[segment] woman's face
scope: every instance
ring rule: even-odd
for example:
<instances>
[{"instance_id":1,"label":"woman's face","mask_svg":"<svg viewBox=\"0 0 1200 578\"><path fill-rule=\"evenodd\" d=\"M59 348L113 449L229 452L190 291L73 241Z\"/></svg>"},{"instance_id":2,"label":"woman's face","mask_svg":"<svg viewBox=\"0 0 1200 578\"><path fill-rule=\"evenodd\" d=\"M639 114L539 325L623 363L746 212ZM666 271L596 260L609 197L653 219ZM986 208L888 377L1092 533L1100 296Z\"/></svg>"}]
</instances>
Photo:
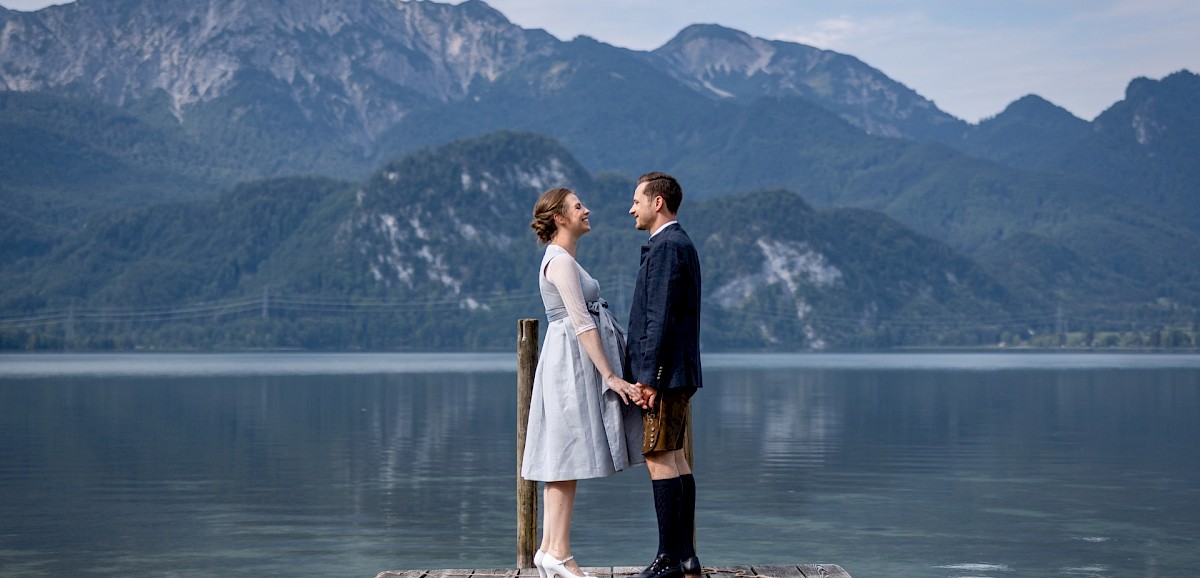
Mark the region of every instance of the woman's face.
<instances>
[{"instance_id":1,"label":"woman's face","mask_svg":"<svg viewBox=\"0 0 1200 578\"><path fill-rule=\"evenodd\" d=\"M562 220L558 226L573 233L578 237L589 231L591 227L589 219L590 211L579 199L576 195L572 193L565 198L561 216Z\"/></svg>"}]
</instances>

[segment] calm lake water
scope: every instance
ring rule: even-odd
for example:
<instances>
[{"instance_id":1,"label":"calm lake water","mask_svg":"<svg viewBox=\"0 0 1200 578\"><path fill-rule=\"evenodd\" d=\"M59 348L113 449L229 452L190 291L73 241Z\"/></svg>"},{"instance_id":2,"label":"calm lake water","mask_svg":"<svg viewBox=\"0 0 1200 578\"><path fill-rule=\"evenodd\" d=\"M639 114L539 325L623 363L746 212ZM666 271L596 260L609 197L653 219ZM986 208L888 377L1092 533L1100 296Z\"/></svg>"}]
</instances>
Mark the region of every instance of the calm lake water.
<instances>
[{"instance_id":1,"label":"calm lake water","mask_svg":"<svg viewBox=\"0 0 1200 578\"><path fill-rule=\"evenodd\" d=\"M327 354L159 355L0 355L0 576L373 576L382 569L509 567L515 564L515 360L513 355L351 355ZM712 355L705 356L706 384L694 402L699 554L704 565L828 562L840 564L856 577L1187 577L1200 574L1200 356L1079 354ZM642 565L653 557L656 534L648 474L643 468L580 484L573 537L575 553L584 565Z\"/></svg>"}]
</instances>

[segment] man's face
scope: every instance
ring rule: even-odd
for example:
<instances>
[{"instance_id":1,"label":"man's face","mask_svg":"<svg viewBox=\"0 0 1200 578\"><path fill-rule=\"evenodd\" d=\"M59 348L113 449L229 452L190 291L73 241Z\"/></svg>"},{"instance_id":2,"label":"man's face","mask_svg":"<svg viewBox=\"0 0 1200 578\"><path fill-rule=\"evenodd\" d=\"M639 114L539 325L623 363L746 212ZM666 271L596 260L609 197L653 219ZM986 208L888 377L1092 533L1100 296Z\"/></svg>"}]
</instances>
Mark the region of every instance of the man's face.
<instances>
[{"instance_id":1,"label":"man's face","mask_svg":"<svg viewBox=\"0 0 1200 578\"><path fill-rule=\"evenodd\" d=\"M641 183L636 189L633 196L633 201L629 213L635 217L635 225L638 230L649 230L655 219L656 210L654 204L657 199L648 199L644 192L647 183Z\"/></svg>"}]
</instances>

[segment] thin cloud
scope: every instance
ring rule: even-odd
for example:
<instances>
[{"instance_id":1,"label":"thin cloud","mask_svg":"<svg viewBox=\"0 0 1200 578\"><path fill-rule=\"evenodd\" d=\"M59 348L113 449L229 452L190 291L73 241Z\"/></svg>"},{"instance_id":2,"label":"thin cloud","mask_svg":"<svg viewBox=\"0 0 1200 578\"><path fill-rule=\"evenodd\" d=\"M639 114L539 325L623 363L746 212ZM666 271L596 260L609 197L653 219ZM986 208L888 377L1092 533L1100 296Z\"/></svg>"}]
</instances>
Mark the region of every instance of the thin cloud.
<instances>
[{"instance_id":1,"label":"thin cloud","mask_svg":"<svg viewBox=\"0 0 1200 578\"><path fill-rule=\"evenodd\" d=\"M63 0L59 1L49 0L4 0L0 5L13 10L24 11L34 11L52 5L70 4L72 0Z\"/></svg>"},{"instance_id":2,"label":"thin cloud","mask_svg":"<svg viewBox=\"0 0 1200 578\"><path fill-rule=\"evenodd\" d=\"M823 20L817 23L813 29L781 34L777 35L775 39L803 44L823 49L835 50L849 41L864 34L864 26L849 16L844 16Z\"/></svg>"},{"instance_id":3,"label":"thin cloud","mask_svg":"<svg viewBox=\"0 0 1200 578\"><path fill-rule=\"evenodd\" d=\"M1128 82L1137 76L1159 77L1184 68L1200 73L1200 43L1195 40L1200 24L1200 3L1195 0L954 0L850 0L834 3L801 2L796 0L624 0L488 0L489 4L523 28L541 28L565 41L583 34L614 45L637 50L651 50L660 46L689 24L713 23L740 30L758 37L795 42L852 55L934 101L944 110L971 122L995 114L1019 97L1035 93L1089 120L1120 99ZM56 0L0 0L0 5L27 11L63 2Z\"/></svg>"},{"instance_id":4,"label":"thin cloud","mask_svg":"<svg viewBox=\"0 0 1200 578\"><path fill-rule=\"evenodd\" d=\"M912 9L902 14L860 20L845 14L819 21L807 28L795 28L778 35L779 39L803 43L856 56L932 100L945 111L972 122L1000 113L1009 103L1028 94L1037 94L1089 120L1122 98L1126 84L1138 75L1162 75L1182 67L1187 62L1200 62L1200 56L1181 56L1172 37L1188 35L1190 47L1200 46L1191 38L1199 27L1186 17L1168 24L1162 7L1152 11L1131 3L1101 5L1093 12L1004 19L956 18L947 12L935 18L926 12Z\"/></svg>"}]
</instances>

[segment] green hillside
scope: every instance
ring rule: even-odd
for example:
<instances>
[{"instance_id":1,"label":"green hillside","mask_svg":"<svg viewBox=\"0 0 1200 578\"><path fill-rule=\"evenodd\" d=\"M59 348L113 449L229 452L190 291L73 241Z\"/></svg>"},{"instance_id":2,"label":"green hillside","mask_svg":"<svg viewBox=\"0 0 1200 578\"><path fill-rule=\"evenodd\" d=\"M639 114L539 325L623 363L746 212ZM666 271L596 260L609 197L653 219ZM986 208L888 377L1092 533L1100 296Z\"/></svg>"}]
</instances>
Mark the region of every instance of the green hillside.
<instances>
[{"instance_id":1,"label":"green hillside","mask_svg":"<svg viewBox=\"0 0 1200 578\"><path fill-rule=\"evenodd\" d=\"M634 230L626 211L634 183L616 175L591 176L555 141L533 134L499 133L414 154L391 163L361 184L314 178L275 179L238 185L215 198L109 211L94 217L43 257L5 268L0 329L5 347L177 348L498 349L510 345L513 320L542 315L534 271L541 252L528 228L530 207L543 189L561 184L573 186L593 210L594 232L585 238L578 259L601 281L615 310L623 318L644 233ZM706 201L687 200L680 217L700 246L705 274L705 346L711 348L822 348L995 343L1017 329L1009 322L1040 303L1018 303L1010 291L961 254L878 213L856 209L816 210L792 192L767 190Z\"/></svg>"}]
</instances>

